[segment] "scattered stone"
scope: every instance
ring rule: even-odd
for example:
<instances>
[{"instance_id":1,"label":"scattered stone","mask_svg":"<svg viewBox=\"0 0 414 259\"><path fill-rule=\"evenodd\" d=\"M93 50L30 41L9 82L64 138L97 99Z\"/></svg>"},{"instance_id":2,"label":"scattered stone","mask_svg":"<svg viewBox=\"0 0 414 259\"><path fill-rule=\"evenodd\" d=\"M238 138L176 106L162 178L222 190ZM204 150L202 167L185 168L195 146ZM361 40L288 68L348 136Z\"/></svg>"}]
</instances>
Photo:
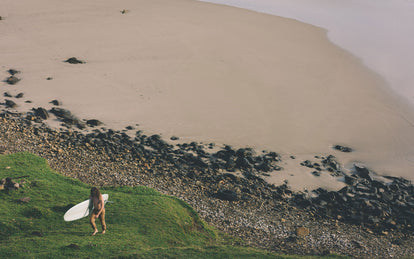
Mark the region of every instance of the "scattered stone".
<instances>
[{"instance_id":1,"label":"scattered stone","mask_svg":"<svg viewBox=\"0 0 414 259\"><path fill-rule=\"evenodd\" d=\"M5 97L9 97L9 98L13 96L8 92L5 92L4 95Z\"/></svg>"},{"instance_id":2,"label":"scattered stone","mask_svg":"<svg viewBox=\"0 0 414 259\"><path fill-rule=\"evenodd\" d=\"M17 84L20 80L20 79L12 75L13 76L8 77L6 80L7 83L11 85L13 85Z\"/></svg>"},{"instance_id":3,"label":"scattered stone","mask_svg":"<svg viewBox=\"0 0 414 259\"><path fill-rule=\"evenodd\" d=\"M9 108L15 108L19 106L14 102L15 101L10 100L6 100L5 103L6 107Z\"/></svg>"},{"instance_id":4,"label":"scattered stone","mask_svg":"<svg viewBox=\"0 0 414 259\"><path fill-rule=\"evenodd\" d=\"M53 77L47 77L46 80L53 80Z\"/></svg>"},{"instance_id":5,"label":"scattered stone","mask_svg":"<svg viewBox=\"0 0 414 259\"><path fill-rule=\"evenodd\" d=\"M125 14L129 12L129 10L126 10L124 9L120 11L122 14Z\"/></svg>"},{"instance_id":6,"label":"scattered stone","mask_svg":"<svg viewBox=\"0 0 414 259\"><path fill-rule=\"evenodd\" d=\"M22 98L24 95L24 93L20 93L16 95L15 98Z\"/></svg>"},{"instance_id":7,"label":"scattered stone","mask_svg":"<svg viewBox=\"0 0 414 259\"><path fill-rule=\"evenodd\" d=\"M170 139L174 141L180 139L178 137L174 136L173 135Z\"/></svg>"},{"instance_id":8,"label":"scattered stone","mask_svg":"<svg viewBox=\"0 0 414 259\"><path fill-rule=\"evenodd\" d=\"M320 176L321 174L321 172L319 171L314 171L311 173L315 176Z\"/></svg>"},{"instance_id":9,"label":"scattered stone","mask_svg":"<svg viewBox=\"0 0 414 259\"><path fill-rule=\"evenodd\" d=\"M20 188L20 185L17 183L13 181L11 177L7 177L7 178L1 180L1 184L3 185L3 189L7 191L10 190L15 190Z\"/></svg>"},{"instance_id":10,"label":"scattered stone","mask_svg":"<svg viewBox=\"0 0 414 259\"><path fill-rule=\"evenodd\" d=\"M65 61L64 62L72 64L83 64L86 62L77 59L76 57L72 57L70 58Z\"/></svg>"},{"instance_id":11,"label":"scattered stone","mask_svg":"<svg viewBox=\"0 0 414 259\"><path fill-rule=\"evenodd\" d=\"M50 102L48 102L56 106L60 106L63 104L59 101L57 100L53 100Z\"/></svg>"},{"instance_id":12,"label":"scattered stone","mask_svg":"<svg viewBox=\"0 0 414 259\"><path fill-rule=\"evenodd\" d=\"M54 107L49 111L57 117L62 121L70 125L73 125L80 124L80 120L74 116L73 116L71 112L65 109L60 108L56 108Z\"/></svg>"},{"instance_id":13,"label":"scattered stone","mask_svg":"<svg viewBox=\"0 0 414 259\"><path fill-rule=\"evenodd\" d=\"M354 150L351 148L339 145L336 145L332 147L335 148L333 149L343 152L351 152Z\"/></svg>"},{"instance_id":14,"label":"scattered stone","mask_svg":"<svg viewBox=\"0 0 414 259\"><path fill-rule=\"evenodd\" d=\"M7 72L11 75L13 76L14 75L19 73L21 72L15 69L9 69Z\"/></svg>"}]
</instances>

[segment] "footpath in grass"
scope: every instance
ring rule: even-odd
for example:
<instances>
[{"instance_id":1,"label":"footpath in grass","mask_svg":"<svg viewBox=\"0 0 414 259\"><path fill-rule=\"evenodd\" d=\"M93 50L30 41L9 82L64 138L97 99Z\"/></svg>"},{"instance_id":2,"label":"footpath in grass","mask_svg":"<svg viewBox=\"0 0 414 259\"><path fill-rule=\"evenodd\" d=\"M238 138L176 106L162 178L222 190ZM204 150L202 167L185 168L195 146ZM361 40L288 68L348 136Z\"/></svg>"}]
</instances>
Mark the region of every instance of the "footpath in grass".
<instances>
[{"instance_id":1,"label":"footpath in grass","mask_svg":"<svg viewBox=\"0 0 414 259\"><path fill-rule=\"evenodd\" d=\"M74 179L65 177L51 170L45 160L29 153L19 153L0 156L0 178L28 176L14 181L19 182L24 179L23 187L17 190L0 190L0 254L2 258L24 257L35 258L109 257L127 257L134 258L167 257L176 258L186 256L192 258L221 257L242 257L273 258L278 256L271 253L241 246L231 246L238 241L219 232L202 221L191 207L179 199L161 194L150 188L144 187L103 187L100 192L109 194L109 202L106 206L107 233L103 235L91 236L92 230L87 217L73 222L65 222L62 217L68 208L88 198L91 186ZM26 203L19 200L28 196L31 200ZM101 222L97 221L98 228Z\"/></svg>"}]
</instances>

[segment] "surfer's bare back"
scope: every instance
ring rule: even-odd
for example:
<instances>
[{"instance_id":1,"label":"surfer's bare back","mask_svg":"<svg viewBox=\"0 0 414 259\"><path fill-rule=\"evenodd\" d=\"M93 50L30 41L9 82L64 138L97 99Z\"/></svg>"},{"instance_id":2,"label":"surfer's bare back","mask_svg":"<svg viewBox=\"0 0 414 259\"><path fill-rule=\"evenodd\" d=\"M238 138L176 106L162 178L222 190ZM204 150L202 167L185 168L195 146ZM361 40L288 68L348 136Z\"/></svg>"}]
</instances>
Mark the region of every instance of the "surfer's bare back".
<instances>
[{"instance_id":1,"label":"surfer's bare back","mask_svg":"<svg viewBox=\"0 0 414 259\"><path fill-rule=\"evenodd\" d=\"M98 231L95 223L95 219L99 217L102 227L102 234L105 234L106 230L105 215L104 200L98 188L92 186L91 190L90 199L92 200L94 208L91 214L90 221L90 223L94 231L92 235L94 235L99 232Z\"/></svg>"}]
</instances>

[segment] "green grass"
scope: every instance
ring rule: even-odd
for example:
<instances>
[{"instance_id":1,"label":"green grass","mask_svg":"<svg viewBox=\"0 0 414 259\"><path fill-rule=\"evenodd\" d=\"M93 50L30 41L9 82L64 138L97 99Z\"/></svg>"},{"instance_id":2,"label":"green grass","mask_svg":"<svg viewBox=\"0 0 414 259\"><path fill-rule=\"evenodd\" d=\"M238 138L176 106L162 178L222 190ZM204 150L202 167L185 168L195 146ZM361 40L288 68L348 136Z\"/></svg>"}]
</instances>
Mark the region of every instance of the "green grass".
<instances>
[{"instance_id":1,"label":"green grass","mask_svg":"<svg viewBox=\"0 0 414 259\"><path fill-rule=\"evenodd\" d=\"M0 190L0 257L5 258L85 258L92 257L105 258L109 257L136 258L293 258L239 245L234 246L231 244L241 241L221 233L202 221L191 207L179 199L161 194L147 187L110 187L101 189L101 193L108 193L110 202L106 206L107 233L103 235L91 236L92 229L87 218L65 223L63 216L67 209L89 197L90 186L77 180L65 177L51 170L44 159L28 153L18 153L0 156L0 178L28 175L23 188L13 191ZM17 202L21 197L31 197L30 203ZM36 236L33 232L40 232L43 236ZM97 219L97 226L100 227L100 223ZM75 244L75 248L69 246Z\"/></svg>"}]
</instances>

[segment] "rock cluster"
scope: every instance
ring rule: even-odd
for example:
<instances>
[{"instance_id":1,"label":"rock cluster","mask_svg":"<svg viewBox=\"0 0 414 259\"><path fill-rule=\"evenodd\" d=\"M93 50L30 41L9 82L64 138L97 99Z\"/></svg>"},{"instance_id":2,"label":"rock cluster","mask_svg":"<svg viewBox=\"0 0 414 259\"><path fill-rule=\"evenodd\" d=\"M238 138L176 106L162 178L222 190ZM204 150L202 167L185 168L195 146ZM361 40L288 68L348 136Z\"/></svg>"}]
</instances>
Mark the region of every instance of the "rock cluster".
<instances>
[{"instance_id":1,"label":"rock cluster","mask_svg":"<svg viewBox=\"0 0 414 259\"><path fill-rule=\"evenodd\" d=\"M352 152L353 150L352 148L344 146L339 145L335 145L333 148L336 150L338 150L342 152Z\"/></svg>"},{"instance_id":2,"label":"rock cluster","mask_svg":"<svg viewBox=\"0 0 414 259\"><path fill-rule=\"evenodd\" d=\"M383 180L367 168L356 165L354 171L349 175L345 175L345 181L347 186L338 191L327 191L320 188L312 192L318 196L310 199L303 196L297 196L296 200L299 205L315 212L315 214L324 217L329 217L356 224L361 224L379 233L388 231L391 229L398 229L402 231L412 232L414 228L414 186L408 181L402 178L392 177L385 176Z\"/></svg>"},{"instance_id":3,"label":"rock cluster","mask_svg":"<svg viewBox=\"0 0 414 259\"><path fill-rule=\"evenodd\" d=\"M71 125L67 122L84 123L70 112L59 108L55 107L49 111L37 108L25 114L16 113L6 110L0 116L1 153L7 152L28 151L47 158L52 167L67 175L95 185L146 185L167 194L183 199L196 209L202 218L222 230L239 237L257 246L271 250L297 254L325 254L329 251L356 257L372 257L391 254L399 256L412 254L413 249L410 245L412 239L408 233L412 227L411 218L412 186L408 181L397 178L390 178L380 186L370 170L355 167L355 173L346 176L347 187L338 192L330 192L320 189L313 194L292 192L287 185L275 186L263 181L261 175L283 169L279 165L282 157L273 152L262 152L258 155L255 151L249 148L235 149L227 145L213 153L214 144L188 143L173 145L165 141L158 135L147 136L131 127L122 131L94 127L86 131L78 131L77 124ZM325 171L342 175L341 166L333 156L325 156L316 163L304 160L303 165L318 171ZM42 116L46 117L49 112L62 120L67 127L59 130L50 128L43 124ZM381 211L391 211L387 217L370 218L375 212L379 203ZM387 235L376 236L369 233L368 228L384 234L387 230ZM386 193L391 193L393 197L386 202ZM390 244L379 249L378 242ZM386 223L396 227L383 228ZM396 214L402 208L404 213ZM398 203L406 203L405 207ZM366 205L367 200L372 206ZM368 188L373 191L366 192Z\"/></svg>"},{"instance_id":4,"label":"rock cluster","mask_svg":"<svg viewBox=\"0 0 414 259\"><path fill-rule=\"evenodd\" d=\"M12 180L14 179L10 177L6 177L8 178L2 179L0 181L0 190L7 190L5 191L13 190L17 190L22 187L23 187L24 181L19 183L18 183Z\"/></svg>"},{"instance_id":5,"label":"rock cluster","mask_svg":"<svg viewBox=\"0 0 414 259\"><path fill-rule=\"evenodd\" d=\"M299 164L301 165L310 168L314 169L315 171L311 172L316 176L320 176L320 172L323 171L328 171L333 176L342 176L342 170L340 165L336 160L335 156L331 155L326 156L328 157L321 157L317 156L316 158L321 159L320 163L314 162L309 161L311 160L306 160Z\"/></svg>"},{"instance_id":6,"label":"rock cluster","mask_svg":"<svg viewBox=\"0 0 414 259\"><path fill-rule=\"evenodd\" d=\"M9 69L7 72L11 75L4 81L11 85L13 85L17 84L20 80L21 79L15 76L15 75L19 73L20 73L20 71L13 69Z\"/></svg>"}]
</instances>

